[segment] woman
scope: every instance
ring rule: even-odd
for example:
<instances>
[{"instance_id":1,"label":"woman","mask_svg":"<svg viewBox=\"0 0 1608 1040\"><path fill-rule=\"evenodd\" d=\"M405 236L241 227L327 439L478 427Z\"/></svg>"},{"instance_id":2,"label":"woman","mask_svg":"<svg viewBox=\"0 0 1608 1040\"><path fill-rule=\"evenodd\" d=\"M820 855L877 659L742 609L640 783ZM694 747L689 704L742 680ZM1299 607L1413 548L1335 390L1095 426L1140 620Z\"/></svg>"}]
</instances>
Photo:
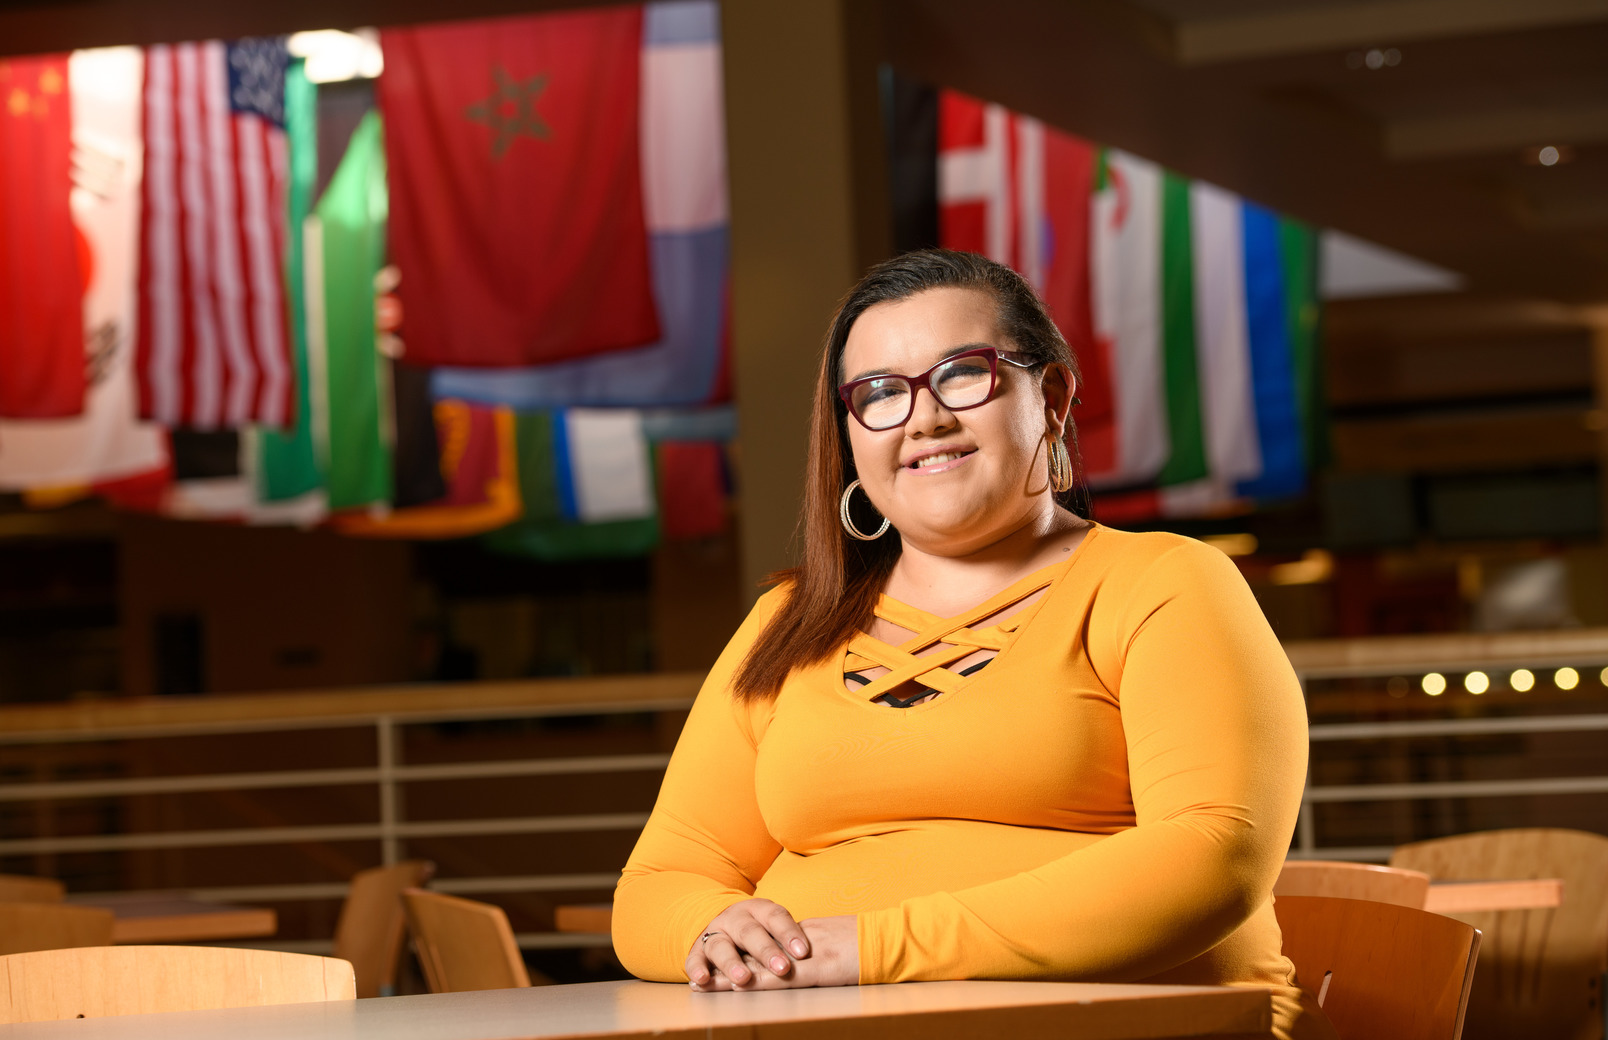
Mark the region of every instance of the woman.
<instances>
[{"instance_id":1,"label":"woman","mask_svg":"<svg viewBox=\"0 0 1608 1040\"><path fill-rule=\"evenodd\" d=\"M1273 986L1278 1036L1331 1035L1319 1012L1304 1008L1281 944L1270 896L1296 820L1306 767L1305 707L1291 668L1234 565L1215 550L1183 537L1106 530L1071 511L1075 361L1038 299L1014 271L971 254L924 250L879 265L851 292L833 320L815 391L803 526L804 560L761 599L709 675L672 758L656 808L624 871L615 899L614 946L636 976L717 990L979 978L1247 984Z\"/></svg>"}]
</instances>

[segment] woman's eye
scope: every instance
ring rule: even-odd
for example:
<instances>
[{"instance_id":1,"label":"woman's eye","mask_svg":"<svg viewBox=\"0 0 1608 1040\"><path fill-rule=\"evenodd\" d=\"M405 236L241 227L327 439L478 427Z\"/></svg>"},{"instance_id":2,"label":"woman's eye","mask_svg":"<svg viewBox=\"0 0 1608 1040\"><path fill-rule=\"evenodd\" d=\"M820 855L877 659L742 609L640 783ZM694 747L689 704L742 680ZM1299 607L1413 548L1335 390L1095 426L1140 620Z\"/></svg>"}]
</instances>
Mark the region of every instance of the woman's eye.
<instances>
[{"instance_id":1,"label":"woman's eye","mask_svg":"<svg viewBox=\"0 0 1608 1040\"><path fill-rule=\"evenodd\" d=\"M941 370L938 376L939 381L945 385L964 386L988 378L989 370L986 364L981 365L967 362L958 362L947 366Z\"/></svg>"},{"instance_id":2,"label":"woman's eye","mask_svg":"<svg viewBox=\"0 0 1608 1040\"><path fill-rule=\"evenodd\" d=\"M870 384L862 398L862 404L875 404L904 395L904 387L902 383L892 383L882 384Z\"/></svg>"}]
</instances>

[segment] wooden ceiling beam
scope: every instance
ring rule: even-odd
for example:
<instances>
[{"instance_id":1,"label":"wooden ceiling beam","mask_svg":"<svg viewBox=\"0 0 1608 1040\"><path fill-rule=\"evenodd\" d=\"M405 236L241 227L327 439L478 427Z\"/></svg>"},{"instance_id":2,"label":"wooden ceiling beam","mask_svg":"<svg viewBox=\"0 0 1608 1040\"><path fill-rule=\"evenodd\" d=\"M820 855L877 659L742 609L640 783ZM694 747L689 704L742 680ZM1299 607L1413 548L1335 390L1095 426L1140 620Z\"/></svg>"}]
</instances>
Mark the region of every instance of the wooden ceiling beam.
<instances>
[{"instance_id":1,"label":"wooden ceiling beam","mask_svg":"<svg viewBox=\"0 0 1608 1040\"><path fill-rule=\"evenodd\" d=\"M1174 54L1181 65L1196 66L1371 46L1398 45L1408 42L1608 21L1608 0L1410 0L1372 0L1368 2L1304 6L1269 13L1182 21L1175 26Z\"/></svg>"},{"instance_id":2,"label":"wooden ceiling beam","mask_svg":"<svg viewBox=\"0 0 1608 1040\"><path fill-rule=\"evenodd\" d=\"M1395 160L1413 160L1484 154L1550 145L1580 145L1608 140L1608 105L1576 109L1520 108L1393 120L1385 126L1383 137L1386 156Z\"/></svg>"}]
</instances>

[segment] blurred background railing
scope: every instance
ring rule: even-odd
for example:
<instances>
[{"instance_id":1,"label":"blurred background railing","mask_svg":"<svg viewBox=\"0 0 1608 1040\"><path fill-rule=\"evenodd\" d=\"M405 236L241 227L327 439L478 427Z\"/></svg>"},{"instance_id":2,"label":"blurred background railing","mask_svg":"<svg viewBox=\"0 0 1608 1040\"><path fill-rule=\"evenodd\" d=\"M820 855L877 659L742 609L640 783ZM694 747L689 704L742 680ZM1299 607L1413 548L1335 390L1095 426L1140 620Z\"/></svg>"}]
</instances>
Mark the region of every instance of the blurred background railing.
<instances>
[{"instance_id":1,"label":"blurred background railing","mask_svg":"<svg viewBox=\"0 0 1608 1040\"><path fill-rule=\"evenodd\" d=\"M182 889L202 898L275 907L281 925L275 948L327 949L347 880L356 870L409 857L431 859L440 866L434 889L494 900L508 909L523 948L550 949L607 945L606 938L553 932L553 905L609 899L620 867L646 818L700 676L666 675L316 691L189 699L0 708L0 871L59 877L74 894Z\"/></svg>"},{"instance_id":2,"label":"blurred background railing","mask_svg":"<svg viewBox=\"0 0 1608 1040\"><path fill-rule=\"evenodd\" d=\"M1596 628L1546 632L1389 637L1291 643L1286 648L1306 690L1312 744L1310 774L1292 856L1384 862L1395 845L1452 834L1515 827L1599 828L1608 798L1608 690L1608 630Z\"/></svg>"},{"instance_id":3,"label":"blurred background railing","mask_svg":"<svg viewBox=\"0 0 1608 1040\"><path fill-rule=\"evenodd\" d=\"M408 686L178 699L111 700L0 708L0 871L63 878L73 893L184 890L203 898L274 907L281 923L275 946L309 951L326 948L350 874L368 866L419 857L440 865L434 888L503 904L526 950L602 947L605 938L554 931L554 906L605 901L647 813L701 677L683 674ZM1292 856L1383 861L1395 845L1444 835L1517 826L1591 827L1601 819L1608 785L1604 667L1608 665L1608 629L1529 634L1418 636L1294 643L1286 647L1306 690L1312 738L1311 772Z\"/></svg>"}]
</instances>

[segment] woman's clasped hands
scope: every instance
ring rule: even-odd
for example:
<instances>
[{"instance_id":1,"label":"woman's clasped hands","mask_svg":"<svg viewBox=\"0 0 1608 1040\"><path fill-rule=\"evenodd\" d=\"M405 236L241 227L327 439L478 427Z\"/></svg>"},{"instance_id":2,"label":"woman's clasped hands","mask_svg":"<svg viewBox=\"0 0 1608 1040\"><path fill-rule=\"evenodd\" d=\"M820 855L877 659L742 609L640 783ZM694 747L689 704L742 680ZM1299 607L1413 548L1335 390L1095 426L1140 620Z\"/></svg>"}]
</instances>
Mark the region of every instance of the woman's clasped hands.
<instances>
[{"instance_id":1,"label":"woman's clasped hands","mask_svg":"<svg viewBox=\"0 0 1608 1040\"><path fill-rule=\"evenodd\" d=\"M695 942L685 962L686 975L695 991L756 990L857 985L859 973L857 918L853 915L795 920L785 907L769 900L755 898L736 903L714 918Z\"/></svg>"}]
</instances>

